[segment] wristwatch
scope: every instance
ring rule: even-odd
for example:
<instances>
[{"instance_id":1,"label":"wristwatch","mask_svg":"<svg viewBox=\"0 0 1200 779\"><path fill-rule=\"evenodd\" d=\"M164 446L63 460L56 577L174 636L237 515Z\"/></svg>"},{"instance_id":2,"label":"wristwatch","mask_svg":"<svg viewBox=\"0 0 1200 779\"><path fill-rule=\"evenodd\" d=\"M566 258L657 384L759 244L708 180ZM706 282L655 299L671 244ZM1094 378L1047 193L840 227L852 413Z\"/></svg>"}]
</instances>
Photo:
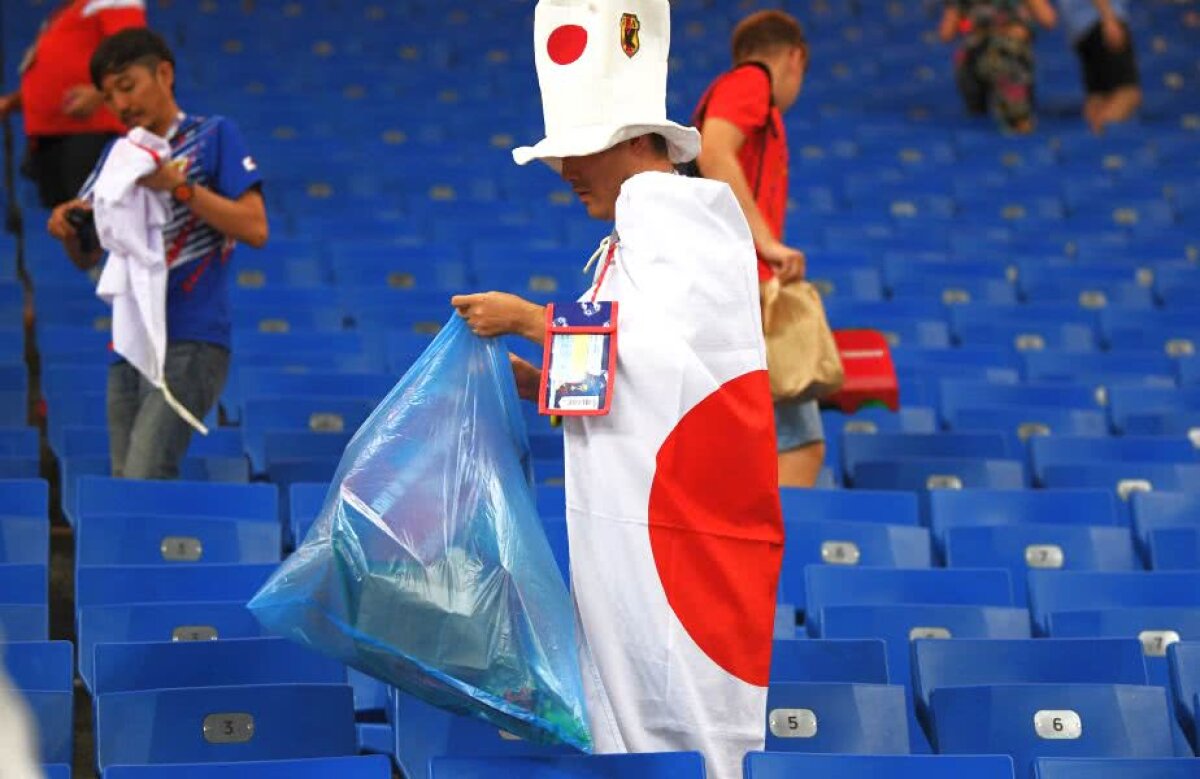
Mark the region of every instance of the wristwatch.
<instances>
[{"instance_id":1,"label":"wristwatch","mask_svg":"<svg viewBox=\"0 0 1200 779\"><path fill-rule=\"evenodd\" d=\"M193 199L195 193L195 189L193 184L186 182L176 186L172 191L172 196L178 203L187 204Z\"/></svg>"}]
</instances>

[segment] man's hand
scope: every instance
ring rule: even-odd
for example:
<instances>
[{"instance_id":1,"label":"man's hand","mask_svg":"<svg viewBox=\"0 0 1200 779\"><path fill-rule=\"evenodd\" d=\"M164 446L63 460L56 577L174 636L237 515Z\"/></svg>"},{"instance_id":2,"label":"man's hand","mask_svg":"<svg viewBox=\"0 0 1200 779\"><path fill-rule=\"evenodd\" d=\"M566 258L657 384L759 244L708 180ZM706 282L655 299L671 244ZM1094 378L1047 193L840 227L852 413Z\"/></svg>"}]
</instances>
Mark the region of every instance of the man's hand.
<instances>
[{"instance_id":1,"label":"man's hand","mask_svg":"<svg viewBox=\"0 0 1200 779\"><path fill-rule=\"evenodd\" d=\"M781 284L785 284L804 279L806 274L806 258L803 252L778 242L774 242L760 248L759 253L763 260L772 267Z\"/></svg>"},{"instance_id":2,"label":"man's hand","mask_svg":"<svg viewBox=\"0 0 1200 779\"><path fill-rule=\"evenodd\" d=\"M13 92L6 95L0 96L0 119L5 118L20 108L21 101L19 92Z\"/></svg>"},{"instance_id":3,"label":"man's hand","mask_svg":"<svg viewBox=\"0 0 1200 779\"><path fill-rule=\"evenodd\" d=\"M518 396L524 400L534 401L538 400L542 376L541 370L522 358L510 353L509 357L515 380Z\"/></svg>"},{"instance_id":4,"label":"man's hand","mask_svg":"<svg viewBox=\"0 0 1200 779\"><path fill-rule=\"evenodd\" d=\"M172 192L177 186L187 183L186 174L182 166L173 161L169 161L159 167L155 172L140 179L139 184L152 190L163 192Z\"/></svg>"},{"instance_id":5,"label":"man's hand","mask_svg":"<svg viewBox=\"0 0 1200 779\"><path fill-rule=\"evenodd\" d=\"M103 101L103 95L91 85L79 84L68 89L63 95L63 110L66 115L77 120L84 120L91 116L100 106Z\"/></svg>"},{"instance_id":6,"label":"man's hand","mask_svg":"<svg viewBox=\"0 0 1200 779\"><path fill-rule=\"evenodd\" d=\"M1101 30L1103 39L1106 46L1111 52L1121 52L1128 46L1128 35L1125 26L1115 17L1108 17L1101 22Z\"/></svg>"},{"instance_id":7,"label":"man's hand","mask_svg":"<svg viewBox=\"0 0 1200 779\"><path fill-rule=\"evenodd\" d=\"M52 236L61 241L75 240L77 236L75 229L67 219L67 212L75 209L92 210L92 206L87 200L76 199L57 206L52 212L47 224L48 231Z\"/></svg>"},{"instance_id":8,"label":"man's hand","mask_svg":"<svg viewBox=\"0 0 1200 779\"><path fill-rule=\"evenodd\" d=\"M493 337L511 334L522 336L540 342L544 324L544 308L512 294L493 292L453 296L451 303L473 332L482 337Z\"/></svg>"}]
</instances>

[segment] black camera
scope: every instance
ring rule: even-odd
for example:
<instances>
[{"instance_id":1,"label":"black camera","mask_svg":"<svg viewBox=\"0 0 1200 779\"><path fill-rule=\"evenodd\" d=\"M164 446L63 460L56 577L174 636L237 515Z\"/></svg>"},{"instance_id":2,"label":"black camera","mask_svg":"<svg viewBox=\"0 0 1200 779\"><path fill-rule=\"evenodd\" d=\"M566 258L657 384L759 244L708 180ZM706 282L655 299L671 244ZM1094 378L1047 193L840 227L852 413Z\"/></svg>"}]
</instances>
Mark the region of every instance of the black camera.
<instances>
[{"instance_id":1,"label":"black camera","mask_svg":"<svg viewBox=\"0 0 1200 779\"><path fill-rule=\"evenodd\" d=\"M95 223L94 213L89 209L73 208L66 211L65 218L74 229L78 238L80 250L85 254L91 254L101 249L100 243Z\"/></svg>"}]
</instances>

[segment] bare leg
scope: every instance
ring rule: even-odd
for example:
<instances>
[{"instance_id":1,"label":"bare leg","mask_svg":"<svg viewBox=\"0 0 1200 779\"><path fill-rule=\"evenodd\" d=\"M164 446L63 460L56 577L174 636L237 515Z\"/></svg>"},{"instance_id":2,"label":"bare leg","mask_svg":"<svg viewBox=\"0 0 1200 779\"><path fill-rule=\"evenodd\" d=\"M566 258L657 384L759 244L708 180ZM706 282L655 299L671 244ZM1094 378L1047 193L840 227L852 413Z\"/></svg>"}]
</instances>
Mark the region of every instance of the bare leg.
<instances>
[{"instance_id":1,"label":"bare leg","mask_svg":"<svg viewBox=\"0 0 1200 779\"><path fill-rule=\"evenodd\" d=\"M1092 131L1097 134L1102 131L1102 126L1098 121L1098 117L1103 108L1106 99L1104 95L1098 94L1089 94L1085 101L1083 111L1083 116L1087 124Z\"/></svg>"},{"instance_id":2,"label":"bare leg","mask_svg":"<svg viewBox=\"0 0 1200 779\"><path fill-rule=\"evenodd\" d=\"M817 442L778 454L780 487L791 487L810 488L816 485L824 463L826 446L824 442Z\"/></svg>"},{"instance_id":3,"label":"bare leg","mask_svg":"<svg viewBox=\"0 0 1200 779\"><path fill-rule=\"evenodd\" d=\"M1142 92L1140 88L1135 86L1125 86L1117 89L1103 98L1097 117L1098 123L1102 126L1126 121L1132 117L1140 107L1142 100Z\"/></svg>"}]
</instances>

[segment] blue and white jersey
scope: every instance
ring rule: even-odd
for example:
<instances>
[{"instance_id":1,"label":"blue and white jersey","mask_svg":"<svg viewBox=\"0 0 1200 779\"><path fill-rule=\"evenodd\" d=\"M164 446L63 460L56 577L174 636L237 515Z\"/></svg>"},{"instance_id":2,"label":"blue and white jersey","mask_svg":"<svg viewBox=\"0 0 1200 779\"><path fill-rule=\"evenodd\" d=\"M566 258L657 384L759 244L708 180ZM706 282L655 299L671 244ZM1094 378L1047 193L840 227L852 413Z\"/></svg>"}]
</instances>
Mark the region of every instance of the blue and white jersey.
<instances>
[{"instance_id":1,"label":"blue and white jersey","mask_svg":"<svg viewBox=\"0 0 1200 779\"><path fill-rule=\"evenodd\" d=\"M167 263L170 268L167 301L168 342L199 341L230 347L231 325L229 306L229 264L234 244L213 228L197 218L185 204L172 201L172 217L164 235ZM169 141L174 163L185 166L188 181L204 187L234 201L263 180L241 134L232 121L222 117L197 117L182 115ZM82 190L81 197L90 199L94 182L107 159L110 147L104 152Z\"/></svg>"}]
</instances>

